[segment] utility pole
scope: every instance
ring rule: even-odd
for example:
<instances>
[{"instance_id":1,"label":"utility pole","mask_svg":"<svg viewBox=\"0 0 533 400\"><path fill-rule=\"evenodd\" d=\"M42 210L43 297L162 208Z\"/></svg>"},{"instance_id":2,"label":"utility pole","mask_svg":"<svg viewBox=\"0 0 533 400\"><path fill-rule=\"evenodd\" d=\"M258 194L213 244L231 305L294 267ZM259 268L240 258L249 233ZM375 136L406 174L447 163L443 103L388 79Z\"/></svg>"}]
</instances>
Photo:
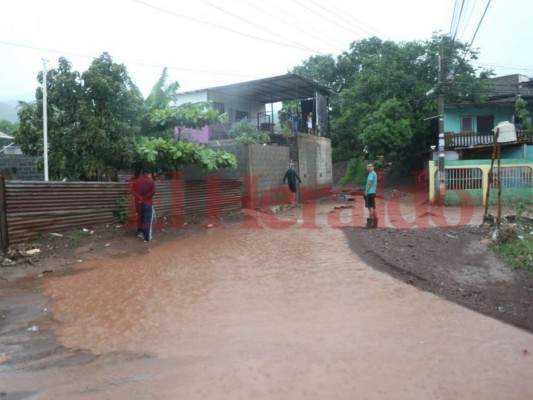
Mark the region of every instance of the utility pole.
<instances>
[{"instance_id":1,"label":"utility pole","mask_svg":"<svg viewBox=\"0 0 533 400\"><path fill-rule=\"evenodd\" d=\"M43 67L43 142L44 164L44 179L46 183L49 179L48 172L48 143L47 120L47 74L46 63L49 61L43 58L42 57Z\"/></svg>"},{"instance_id":2,"label":"utility pole","mask_svg":"<svg viewBox=\"0 0 533 400\"><path fill-rule=\"evenodd\" d=\"M443 47L441 42L439 50L438 80L438 130L439 132L438 149L439 156L438 161L439 193L439 205L444 206L446 186L445 181L445 146L444 123L444 88L443 53Z\"/></svg>"}]
</instances>

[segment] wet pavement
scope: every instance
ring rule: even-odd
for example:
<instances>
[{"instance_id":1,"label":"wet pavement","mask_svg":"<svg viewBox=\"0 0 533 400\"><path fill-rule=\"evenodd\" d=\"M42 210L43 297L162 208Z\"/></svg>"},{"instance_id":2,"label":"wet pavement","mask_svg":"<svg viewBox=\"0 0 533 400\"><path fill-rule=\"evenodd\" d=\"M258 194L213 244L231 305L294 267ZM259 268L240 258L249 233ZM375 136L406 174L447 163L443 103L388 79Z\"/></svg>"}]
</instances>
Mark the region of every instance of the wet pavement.
<instances>
[{"instance_id":1,"label":"wet pavement","mask_svg":"<svg viewBox=\"0 0 533 400\"><path fill-rule=\"evenodd\" d=\"M51 301L37 304L47 312L41 329L33 332L21 323L27 336L46 337L49 344L46 364L35 359L10 361L10 354L0 354L0 391L6 399L380 399L533 399L533 335L466 309L398 281L367 266L349 248L342 232L334 227L352 218L341 208L334 216L331 205L316 205L312 224L298 208L257 224L220 227L195 236L164 243L141 244L126 255L84 262L73 267L78 273L49 275L25 288L8 289L23 300L35 295L35 288ZM382 220L391 225L402 216L391 212ZM448 222L462 219L451 211ZM479 213L469 217L470 222L479 220Z\"/></svg>"}]
</instances>

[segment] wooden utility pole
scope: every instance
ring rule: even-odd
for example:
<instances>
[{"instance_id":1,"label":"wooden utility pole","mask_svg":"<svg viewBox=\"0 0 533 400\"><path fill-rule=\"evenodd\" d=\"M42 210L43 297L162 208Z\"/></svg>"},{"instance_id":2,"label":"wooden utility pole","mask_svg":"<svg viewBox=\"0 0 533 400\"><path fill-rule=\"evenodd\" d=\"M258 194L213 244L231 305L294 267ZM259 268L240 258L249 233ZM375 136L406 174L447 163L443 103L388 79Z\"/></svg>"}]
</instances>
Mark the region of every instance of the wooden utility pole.
<instances>
[{"instance_id":1,"label":"wooden utility pole","mask_svg":"<svg viewBox=\"0 0 533 400\"><path fill-rule=\"evenodd\" d=\"M444 206L446 186L445 181L445 145L444 122L444 92L443 51L442 42L439 51L438 80L438 127L439 131L438 150L439 157L438 160L439 193L439 205Z\"/></svg>"}]
</instances>

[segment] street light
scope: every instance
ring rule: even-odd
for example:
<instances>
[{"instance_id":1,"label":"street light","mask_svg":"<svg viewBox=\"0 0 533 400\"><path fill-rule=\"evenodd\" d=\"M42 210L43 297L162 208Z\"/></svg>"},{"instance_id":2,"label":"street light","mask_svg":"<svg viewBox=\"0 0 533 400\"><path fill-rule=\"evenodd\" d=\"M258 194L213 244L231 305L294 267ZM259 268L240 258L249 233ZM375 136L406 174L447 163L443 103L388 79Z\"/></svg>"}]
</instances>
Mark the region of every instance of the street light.
<instances>
[{"instance_id":1,"label":"street light","mask_svg":"<svg viewBox=\"0 0 533 400\"><path fill-rule=\"evenodd\" d=\"M49 60L42 58L43 66L43 142L44 164L44 179L47 183L48 179L48 149L47 126L47 77L46 64Z\"/></svg>"}]
</instances>

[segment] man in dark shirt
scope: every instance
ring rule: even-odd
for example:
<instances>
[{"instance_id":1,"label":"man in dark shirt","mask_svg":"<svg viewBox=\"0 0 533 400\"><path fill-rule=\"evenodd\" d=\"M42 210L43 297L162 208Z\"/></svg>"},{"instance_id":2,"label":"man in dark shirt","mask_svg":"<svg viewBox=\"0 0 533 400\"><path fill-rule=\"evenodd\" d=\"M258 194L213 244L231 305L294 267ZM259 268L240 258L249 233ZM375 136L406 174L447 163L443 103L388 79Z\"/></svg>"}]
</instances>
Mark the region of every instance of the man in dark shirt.
<instances>
[{"instance_id":1,"label":"man in dark shirt","mask_svg":"<svg viewBox=\"0 0 533 400\"><path fill-rule=\"evenodd\" d=\"M294 163L292 162L291 161L289 168L286 172L283 179L283 185L287 179L290 192L290 199L289 199L291 204L296 204L296 180L298 180L301 184L301 180L300 178L296 172Z\"/></svg>"},{"instance_id":2,"label":"man in dark shirt","mask_svg":"<svg viewBox=\"0 0 533 400\"><path fill-rule=\"evenodd\" d=\"M136 209L138 213L138 221L140 224L138 227L138 232L140 232L145 242L152 240L152 226L154 214L153 197L156 191L156 186L150 172L146 171L132 182L131 187L131 192L135 200Z\"/></svg>"}]
</instances>

